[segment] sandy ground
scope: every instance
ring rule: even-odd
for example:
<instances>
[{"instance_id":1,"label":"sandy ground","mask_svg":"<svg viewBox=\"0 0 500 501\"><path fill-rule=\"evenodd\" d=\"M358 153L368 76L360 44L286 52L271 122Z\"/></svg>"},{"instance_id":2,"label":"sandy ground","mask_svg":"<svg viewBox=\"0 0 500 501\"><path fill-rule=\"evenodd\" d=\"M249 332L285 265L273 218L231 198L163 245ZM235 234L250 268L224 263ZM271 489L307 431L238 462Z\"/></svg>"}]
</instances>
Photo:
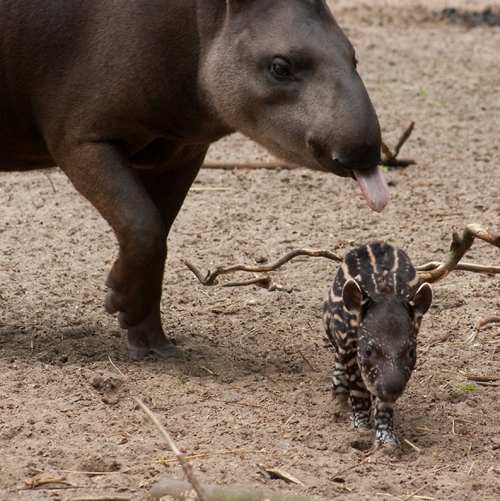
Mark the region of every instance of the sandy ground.
<instances>
[{"instance_id":1,"label":"sandy ground","mask_svg":"<svg viewBox=\"0 0 500 501\"><path fill-rule=\"evenodd\" d=\"M277 283L296 286L294 295L255 288L203 288L180 260L189 259L205 270L221 265L271 260L299 247L327 248L343 255L358 244L380 239L403 248L416 264L445 258L453 228L476 222L500 231L500 196L498 190L500 158L500 27L469 27L441 21L431 13L446 7L477 9L500 6L479 2L354 1L331 2L334 13L356 47L359 67L380 118L386 142L392 147L411 120L416 128L400 155L416 159L417 166L386 172L392 199L382 215L370 212L352 181L299 169L203 169L172 231L162 307L165 330L187 354L184 361L160 360L152 356L137 364L129 360L124 333L103 308L105 277L117 250L109 228L59 171L0 175L0 498L7 500L61 500L82 497L120 496L132 500L146 500L149 488L161 478L185 478L179 464L163 460L172 456L163 440L131 398L139 395L153 410L187 455L202 455L191 462L200 481L307 494L342 500L402 500L419 490L413 499L470 501L500 499L500 387L475 383L470 376L499 376L500 323L478 330L476 322L500 311L500 280L495 276L456 272L434 286L435 301L421 328L418 365L406 392L396 405L396 431L403 447L396 453L370 452L373 434L360 434L350 428L350 414L334 406L329 392L333 355L325 346L321 317L322 301L339 265L326 259L299 258L272 274ZM208 157L212 161L250 162L271 160L266 153L238 135L215 144ZM498 264L498 249L477 240L468 256L468 262ZM284 470L301 481L303 486L265 478L259 466ZM71 485L47 484L29 491L30 481L65 478Z\"/></svg>"}]
</instances>

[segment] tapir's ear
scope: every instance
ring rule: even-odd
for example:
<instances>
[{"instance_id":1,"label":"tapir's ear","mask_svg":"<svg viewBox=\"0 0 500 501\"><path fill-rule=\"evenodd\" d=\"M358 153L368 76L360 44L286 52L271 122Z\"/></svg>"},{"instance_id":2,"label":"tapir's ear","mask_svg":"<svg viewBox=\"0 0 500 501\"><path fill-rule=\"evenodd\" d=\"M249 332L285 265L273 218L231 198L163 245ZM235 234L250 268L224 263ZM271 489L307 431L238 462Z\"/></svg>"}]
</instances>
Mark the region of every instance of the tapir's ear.
<instances>
[{"instance_id":1,"label":"tapir's ear","mask_svg":"<svg viewBox=\"0 0 500 501\"><path fill-rule=\"evenodd\" d=\"M409 302L413 309L416 317L421 317L427 312L431 305L432 301L433 294L432 287L427 283L423 283L419 288L413 297Z\"/></svg>"},{"instance_id":2,"label":"tapir's ear","mask_svg":"<svg viewBox=\"0 0 500 501\"><path fill-rule=\"evenodd\" d=\"M362 305L364 302L363 293L358 283L353 279L348 279L344 285L342 292L342 297L344 305L347 311L352 314L360 314Z\"/></svg>"}]
</instances>

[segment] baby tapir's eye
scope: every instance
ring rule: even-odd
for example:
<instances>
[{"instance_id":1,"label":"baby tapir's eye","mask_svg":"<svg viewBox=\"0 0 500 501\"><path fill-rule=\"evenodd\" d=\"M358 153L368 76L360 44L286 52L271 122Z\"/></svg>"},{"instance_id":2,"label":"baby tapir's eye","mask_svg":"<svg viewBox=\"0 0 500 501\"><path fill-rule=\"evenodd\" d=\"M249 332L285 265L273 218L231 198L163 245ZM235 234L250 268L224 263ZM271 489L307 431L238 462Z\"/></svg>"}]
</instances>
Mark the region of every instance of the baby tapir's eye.
<instances>
[{"instance_id":1,"label":"baby tapir's eye","mask_svg":"<svg viewBox=\"0 0 500 501\"><path fill-rule=\"evenodd\" d=\"M410 346L410 348L408 350L408 356L411 358L415 358L416 354L416 350L414 346Z\"/></svg>"},{"instance_id":2,"label":"baby tapir's eye","mask_svg":"<svg viewBox=\"0 0 500 501\"><path fill-rule=\"evenodd\" d=\"M364 354L366 358L370 358L373 352L373 351L371 346L367 346L364 351Z\"/></svg>"},{"instance_id":3,"label":"baby tapir's eye","mask_svg":"<svg viewBox=\"0 0 500 501\"><path fill-rule=\"evenodd\" d=\"M280 57L275 57L270 67L270 72L275 78L280 79L286 78L292 76L289 63L284 59Z\"/></svg>"}]
</instances>

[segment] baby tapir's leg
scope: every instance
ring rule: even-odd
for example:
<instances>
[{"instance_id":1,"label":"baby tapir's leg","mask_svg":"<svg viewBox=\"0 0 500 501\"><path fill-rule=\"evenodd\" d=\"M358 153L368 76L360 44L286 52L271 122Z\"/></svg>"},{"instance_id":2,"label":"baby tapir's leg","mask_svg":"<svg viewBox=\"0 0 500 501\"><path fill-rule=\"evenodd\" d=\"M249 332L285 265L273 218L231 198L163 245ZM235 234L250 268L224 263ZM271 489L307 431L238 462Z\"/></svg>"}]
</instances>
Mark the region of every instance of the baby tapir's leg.
<instances>
[{"instance_id":1,"label":"baby tapir's leg","mask_svg":"<svg viewBox=\"0 0 500 501\"><path fill-rule=\"evenodd\" d=\"M338 403L343 406L346 406L349 398L349 390L347 378L345 373L344 364L337 350L335 353L335 366L333 374L332 383L332 389L333 395Z\"/></svg>"},{"instance_id":2,"label":"baby tapir's leg","mask_svg":"<svg viewBox=\"0 0 500 501\"><path fill-rule=\"evenodd\" d=\"M374 405L374 416L376 436L375 439L375 448L380 446L389 447L398 447L398 442L395 436L393 426L393 404L383 402L376 398Z\"/></svg>"},{"instance_id":3,"label":"baby tapir's leg","mask_svg":"<svg viewBox=\"0 0 500 501\"><path fill-rule=\"evenodd\" d=\"M368 391L362 379L357 360L357 354L356 350L344 353L341 358L345 373L345 377L347 381L352 409L353 415L353 428L363 431L371 428L370 418L371 410L371 395Z\"/></svg>"}]
</instances>

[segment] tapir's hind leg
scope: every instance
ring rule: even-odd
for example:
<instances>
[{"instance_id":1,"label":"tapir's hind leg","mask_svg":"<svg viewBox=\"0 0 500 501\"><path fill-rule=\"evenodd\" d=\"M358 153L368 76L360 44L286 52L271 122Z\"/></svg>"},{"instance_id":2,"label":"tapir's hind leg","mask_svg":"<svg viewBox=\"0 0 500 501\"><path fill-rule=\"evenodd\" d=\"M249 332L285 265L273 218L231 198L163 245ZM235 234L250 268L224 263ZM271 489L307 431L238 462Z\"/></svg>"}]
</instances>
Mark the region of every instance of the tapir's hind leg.
<instances>
[{"instance_id":1,"label":"tapir's hind leg","mask_svg":"<svg viewBox=\"0 0 500 501\"><path fill-rule=\"evenodd\" d=\"M144 320L137 325L129 328L127 334L127 338L130 355L133 360L139 360L152 352L164 358L181 358L184 356L182 350L178 349L167 339L162 328L159 304Z\"/></svg>"},{"instance_id":2,"label":"tapir's hind leg","mask_svg":"<svg viewBox=\"0 0 500 501\"><path fill-rule=\"evenodd\" d=\"M162 217L167 235L198 172L205 156L205 152L187 165L183 165L182 169L165 171L160 173L152 171L141 171L140 173L143 184L154 202ZM160 313L159 300L158 305L144 321L139 324L128 329L128 343L132 359L141 359L151 351L164 358L181 358L184 353L166 340L162 327Z\"/></svg>"},{"instance_id":3,"label":"tapir's hind leg","mask_svg":"<svg viewBox=\"0 0 500 501\"><path fill-rule=\"evenodd\" d=\"M138 175L133 169L128 159L118 147L108 143L98 142L84 144L57 156L56 160L80 193L87 198L108 222L116 234L119 245L119 254L109 274L107 283L110 288L106 301L106 309L110 312L119 312L118 319L122 328L129 329L129 346L132 358L137 359L143 358L150 350L163 356L180 356L180 351L167 342L161 327L159 310L164 266L166 257L166 238L171 222L166 226L164 219ZM186 182L176 185L184 190L183 194L175 193L170 208L176 214L189 188ZM173 192L167 190L166 197Z\"/></svg>"}]
</instances>

